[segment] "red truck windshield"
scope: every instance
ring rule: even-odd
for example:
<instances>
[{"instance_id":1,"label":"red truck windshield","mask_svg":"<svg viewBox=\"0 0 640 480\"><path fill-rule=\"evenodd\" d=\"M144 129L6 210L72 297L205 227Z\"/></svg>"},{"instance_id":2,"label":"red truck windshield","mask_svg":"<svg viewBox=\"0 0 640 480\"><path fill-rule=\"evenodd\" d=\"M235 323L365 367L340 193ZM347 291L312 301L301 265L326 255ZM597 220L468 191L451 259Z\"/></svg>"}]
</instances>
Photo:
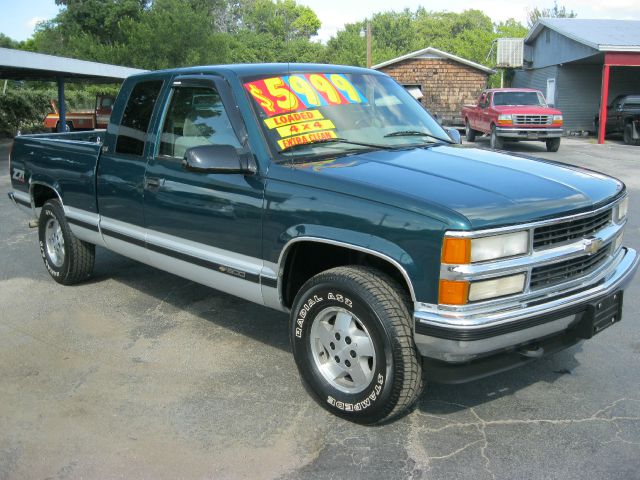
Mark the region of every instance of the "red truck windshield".
<instances>
[{"instance_id":1,"label":"red truck windshield","mask_svg":"<svg viewBox=\"0 0 640 480\"><path fill-rule=\"evenodd\" d=\"M494 106L512 106L516 105L539 106L546 106L546 102L539 92L529 91L512 91L508 92L494 92L493 101Z\"/></svg>"}]
</instances>

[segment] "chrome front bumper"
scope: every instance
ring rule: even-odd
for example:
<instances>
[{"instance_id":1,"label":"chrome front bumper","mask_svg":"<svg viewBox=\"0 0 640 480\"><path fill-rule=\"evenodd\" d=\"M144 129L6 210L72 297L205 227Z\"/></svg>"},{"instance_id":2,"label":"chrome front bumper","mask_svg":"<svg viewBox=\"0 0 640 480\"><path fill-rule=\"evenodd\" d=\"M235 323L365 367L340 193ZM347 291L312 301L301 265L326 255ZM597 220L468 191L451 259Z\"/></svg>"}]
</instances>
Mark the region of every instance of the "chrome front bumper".
<instances>
[{"instance_id":1,"label":"chrome front bumper","mask_svg":"<svg viewBox=\"0 0 640 480\"><path fill-rule=\"evenodd\" d=\"M524 128L512 127L514 128L496 127L497 136L510 138L529 139L534 140L539 139L558 138L562 136L563 132L562 128Z\"/></svg>"},{"instance_id":2,"label":"chrome front bumper","mask_svg":"<svg viewBox=\"0 0 640 480\"><path fill-rule=\"evenodd\" d=\"M520 307L481 313L471 311L459 312L435 309L414 311L415 331L415 343L422 356L442 361L458 363L495 353L562 332L577 322L588 305L624 289L632 279L638 267L640 261L636 251L629 248L623 248L615 266L607 276L591 287L566 295L551 297L546 301L531 302Z\"/></svg>"}]
</instances>

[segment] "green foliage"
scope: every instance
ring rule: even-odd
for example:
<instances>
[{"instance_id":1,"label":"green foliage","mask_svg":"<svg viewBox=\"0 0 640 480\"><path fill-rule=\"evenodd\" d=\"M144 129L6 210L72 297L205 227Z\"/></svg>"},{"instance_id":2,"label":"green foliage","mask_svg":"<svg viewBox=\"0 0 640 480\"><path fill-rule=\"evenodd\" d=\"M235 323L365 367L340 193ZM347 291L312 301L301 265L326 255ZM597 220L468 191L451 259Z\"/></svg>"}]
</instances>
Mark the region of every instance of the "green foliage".
<instances>
[{"instance_id":1,"label":"green foliage","mask_svg":"<svg viewBox=\"0 0 640 480\"><path fill-rule=\"evenodd\" d=\"M578 14L573 11L567 11L565 6L558 6L557 0L554 0L554 5L550 8L543 8L535 7L531 10L527 10L527 24L530 29L540 18L576 18Z\"/></svg>"},{"instance_id":2,"label":"green foliage","mask_svg":"<svg viewBox=\"0 0 640 480\"><path fill-rule=\"evenodd\" d=\"M19 42L17 42L2 33L0 33L0 47L3 48L18 48L19 44Z\"/></svg>"}]
</instances>

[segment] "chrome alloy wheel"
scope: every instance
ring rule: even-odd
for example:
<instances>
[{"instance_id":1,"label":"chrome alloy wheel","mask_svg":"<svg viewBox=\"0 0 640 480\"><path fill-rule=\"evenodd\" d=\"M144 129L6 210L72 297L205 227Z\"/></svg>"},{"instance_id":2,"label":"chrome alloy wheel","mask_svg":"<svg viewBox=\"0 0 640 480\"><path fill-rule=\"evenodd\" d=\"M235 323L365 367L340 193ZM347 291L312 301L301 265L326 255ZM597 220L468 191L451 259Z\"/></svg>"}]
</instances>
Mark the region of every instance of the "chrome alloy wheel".
<instances>
[{"instance_id":1,"label":"chrome alloy wheel","mask_svg":"<svg viewBox=\"0 0 640 480\"><path fill-rule=\"evenodd\" d=\"M311 353L318 369L326 381L339 391L352 394L363 391L372 381L376 365L376 356L372 338L363 323L351 312L343 308L333 306L324 309L316 316L310 332Z\"/></svg>"},{"instance_id":2,"label":"chrome alloy wheel","mask_svg":"<svg viewBox=\"0 0 640 480\"><path fill-rule=\"evenodd\" d=\"M51 262L58 268L62 267L65 259L65 246L63 234L60 224L55 218L49 218L46 225L45 232L45 241L47 254Z\"/></svg>"}]
</instances>

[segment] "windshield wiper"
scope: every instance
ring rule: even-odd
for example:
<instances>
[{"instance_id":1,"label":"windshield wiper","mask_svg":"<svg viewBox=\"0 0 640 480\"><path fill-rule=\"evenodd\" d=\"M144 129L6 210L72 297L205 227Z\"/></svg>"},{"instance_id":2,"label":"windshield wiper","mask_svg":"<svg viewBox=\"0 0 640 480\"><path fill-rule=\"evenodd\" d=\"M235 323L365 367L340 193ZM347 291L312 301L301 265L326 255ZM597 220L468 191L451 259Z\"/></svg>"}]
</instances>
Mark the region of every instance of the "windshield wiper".
<instances>
[{"instance_id":1,"label":"windshield wiper","mask_svg":"<svg viewBox=\"0 0 640 480\"><path fill-rule=\"evenodd\" d=\"M332 138L322 139L311 142L291 145L280 150L278 153L282 153L292 151L303 147L316 146L321 146L327 144L341 143L362 146L377 149L389 149L394 147L383 145L363 142L355 141L343 138L337 137L339 138Z\"/></svg>"},{"instance_id":2,"label":"windshield wiper","mask_svg":"<svg viewBox=\"0 0 640 480\"><path fill-rule=\"evenodd\" d=\"M430 133L416 130L405 130L403 131L398 131L394 132L384 135L384 137L388 137L411 136L422 136L431 138L440 141L450 144L456 143L449 139L445 139L437 136Z\"/></svg>"}]
</instances>

